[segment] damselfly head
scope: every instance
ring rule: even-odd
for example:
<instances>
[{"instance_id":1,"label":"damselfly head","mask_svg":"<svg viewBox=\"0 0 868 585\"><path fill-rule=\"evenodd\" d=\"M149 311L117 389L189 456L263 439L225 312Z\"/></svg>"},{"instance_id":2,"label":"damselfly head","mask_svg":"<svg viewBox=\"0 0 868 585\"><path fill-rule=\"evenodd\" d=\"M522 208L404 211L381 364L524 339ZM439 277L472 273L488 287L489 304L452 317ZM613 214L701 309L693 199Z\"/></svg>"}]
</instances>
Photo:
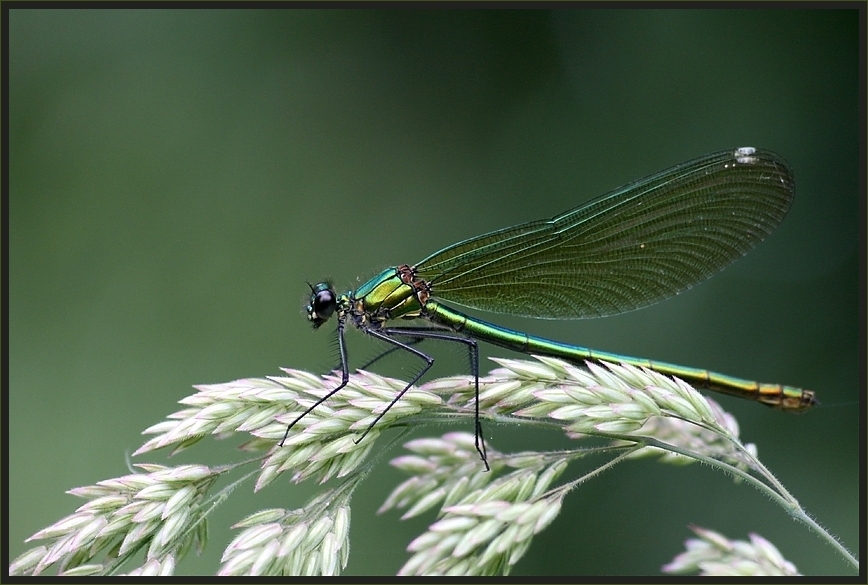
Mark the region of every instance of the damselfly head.
<instances>
[{"instance_id":1,"label":"damselfly head","mask_svg":"<svg viewBox=\"0 0 868 585\"><path fill-rule=\"evenodd\" d=\"M328 320L335 312L337 305L337 297L330 283L326 282L321 282L316 285L307 284L311 289L311 293L309 302L305 307L308 319L312 324L315 329L318 328Z\"/></svg>"}]
</instances>

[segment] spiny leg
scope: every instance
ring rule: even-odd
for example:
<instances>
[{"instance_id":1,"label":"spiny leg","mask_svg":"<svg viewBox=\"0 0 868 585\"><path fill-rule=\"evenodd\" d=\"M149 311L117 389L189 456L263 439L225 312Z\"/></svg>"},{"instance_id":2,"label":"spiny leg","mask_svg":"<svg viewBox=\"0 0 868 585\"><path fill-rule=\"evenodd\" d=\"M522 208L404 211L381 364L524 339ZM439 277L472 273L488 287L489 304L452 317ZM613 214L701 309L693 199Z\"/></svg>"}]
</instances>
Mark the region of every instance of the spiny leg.
<instances>
[{"instance_id":1,"label":"spiny leg","mask_svg":"<svg viewBox=\"0 0 868 585\"><path fill-rule=\"evenodd\" d=\"M396 346L396 348L403 349L424 360L426 364L422 369L393 399L389 404L368 426L359 438L354 440L357 445L376 424L408 390L415 383L430 369L434 362L433 358L414 348L410 344L406 344L388 336L388 330L383 330L365 329L366 332L375 337Z\"/></svg>"},{"instance_id":2,"label":"spiny leg","mask_svg":"<svg viewBox=\"0 0 868 585\"><path fill-rule=\"evenodd\" d=\"M486 472L490 470L487 460L487 456L479 412L478 344L474 339L456 335L436 329L420 327L394 327L380 330L378 336L423 358L431 361L392 401L386 411L394 405L397 401L433 364L433 359L419 351L388 337L393 335L413 337L419 340L424 339L434 339L462 343L468 346L471 369L475 384L475 446L485 466ZM374 420L374 424L384 415L385 411Z\"/></svg>"},{"instance_id":3,"label":"spiny leg","mask_svg":"<svg viewBox=\"0 0 868 585\"><path fill-rule=\"evenodd\" d=\"M341 364L341 368L342 380L338 387L329 392L307 409L292 422L288 426L283 438L278 445L282 447L294 425L320 405L346 386L349 380L349 374L347 354L344 336L344 319L339 319L337 329L337 334Z\"/></svg>"},{"instance_id":4,"label":"spiny leg","mask_svg":"<svg viewBox=\"0 0 868 585\"><path fill-rule=\"evenodd\" d=\"M389 355L403 348L399 346L394 346L377 355L373 358L361 366L356 369L358 370L366 370L375 363ZM415 345L424 340L421 338L416 338L406 342L406 345L411 346Z\"/></svg>"}]
</instances>

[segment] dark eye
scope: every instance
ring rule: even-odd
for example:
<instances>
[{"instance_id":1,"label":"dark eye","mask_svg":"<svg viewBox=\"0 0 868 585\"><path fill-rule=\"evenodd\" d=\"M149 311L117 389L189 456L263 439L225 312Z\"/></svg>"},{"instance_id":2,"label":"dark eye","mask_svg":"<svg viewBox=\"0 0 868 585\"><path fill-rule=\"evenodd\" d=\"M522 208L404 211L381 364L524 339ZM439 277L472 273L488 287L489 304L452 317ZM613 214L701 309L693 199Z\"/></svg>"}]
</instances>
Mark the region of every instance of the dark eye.
<instances>
[{"instance_id":1,"label":"dark eye","mask_svg":"<svg viewBox=\"0 0 868 585\"><path fill-rule=\"evenodd\" d=\"M312 305L315 313L321 318L326 319L330 317L334 312L336 308L336 301L335 294L330 290L320 290L313 297Z\"/></svg>"},{"instance_id":2,"label":"dark eye","mask_svg":"<svg viewBox=\"0 0 868 585\"><path fill-rule=\"evenodd\" d=\"M320 283L315 286L311 286L311 294L309 303L305 308L308 318L316 329L324 323L335 313L337 305L337 297L330 285L327 283Z\"/></svg>"}]
</instances>

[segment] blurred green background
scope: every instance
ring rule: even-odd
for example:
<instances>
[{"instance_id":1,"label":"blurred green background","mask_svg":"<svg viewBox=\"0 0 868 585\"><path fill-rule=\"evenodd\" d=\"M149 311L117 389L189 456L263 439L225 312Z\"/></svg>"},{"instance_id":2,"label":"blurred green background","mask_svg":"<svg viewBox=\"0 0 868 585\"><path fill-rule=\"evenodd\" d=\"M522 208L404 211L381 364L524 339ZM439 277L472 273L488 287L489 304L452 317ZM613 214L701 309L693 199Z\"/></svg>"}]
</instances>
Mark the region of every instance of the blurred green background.
<instances>
[{"instance_id":1,"label":"blurred green background","mask_svg":"<svg viewBox=\"0 0 868 585\"><path fill-rule=\"evenodd\" d=\"M687 294L631 314L590 321L550 322L495 317L497 322L563 341L816 390L823 406L800 417L725 397L719 401L740 420L743 440L757 443L760 457L815 518L852 549L859 549L860 384L859 369L859 173L858 12L843 10L579 10L573 11L15 10L9 16L9 472L9 542L11 558L30 547L22 541L83 503L63 491L126 473L125 455L143 443L139 432L173 412L192 385L279 374L280 365L324 372L334 365L331 326L313 333L301 312L307 284L328 276L344 291L391 265L416 262L442 247L482 232L559 213L614 187L707 152L748 145L775 149L792 164L798 185L794 207L778 231L745 258ZM622 464L571 493L559 518L537 538L513 574L653 574L682 549L691 522L741 539L758 531L806 574L850 574L837 554L757 491L698 464L679 469L646 461ZM349 574L394 574L407 558L405 547L434 517L401 522L395 511L378 517L375 510L403 476L386 465L396 450L387 453L354 498ZM317 487L284 479L255 494L242 487L211 519L211 545L203 557L188 556L179 573L214 573L234 521L262 507L300 507ZM488 424L485 437L501 451L567 447L567 438ZM221 463L239 459L232 442L207 440L169 462ZM466 372L463 350L431 346L437 376ZM353 331L347 341L356 366L381 348ZM419 364L395 358L380 371L405 376ZM417 429L414 437L472 428L458 421L456 425ZM163 452L135 460L166 463ZM516 355L486 348L486 356Z\"/></svg>"}]
</instances>

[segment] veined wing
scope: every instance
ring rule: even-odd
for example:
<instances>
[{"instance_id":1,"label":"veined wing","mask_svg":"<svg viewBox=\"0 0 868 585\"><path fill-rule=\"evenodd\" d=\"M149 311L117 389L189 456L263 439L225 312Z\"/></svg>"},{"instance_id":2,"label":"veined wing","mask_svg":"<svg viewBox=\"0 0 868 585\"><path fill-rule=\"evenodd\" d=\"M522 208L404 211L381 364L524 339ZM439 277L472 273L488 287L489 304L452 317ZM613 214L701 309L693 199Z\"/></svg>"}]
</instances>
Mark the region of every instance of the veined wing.
<instances>
[{"instance_id":1,"label":"veined wing","mask_svg":"<svg viewBox=\"0 0 868 585\"><path fill-rule=\"evenodd\" d=\"M417 275L431 283L433 296L462 305L492 312L539 318L574 319L613 315L647 306L691 288L747 253L772 232L784 218L794 199L794 180L787 162L773 152L751 148L739 148L706 155L634 182L551 219L536 221L478 236L443 249L416 265Z\"/></svg>"}]
</instances>

